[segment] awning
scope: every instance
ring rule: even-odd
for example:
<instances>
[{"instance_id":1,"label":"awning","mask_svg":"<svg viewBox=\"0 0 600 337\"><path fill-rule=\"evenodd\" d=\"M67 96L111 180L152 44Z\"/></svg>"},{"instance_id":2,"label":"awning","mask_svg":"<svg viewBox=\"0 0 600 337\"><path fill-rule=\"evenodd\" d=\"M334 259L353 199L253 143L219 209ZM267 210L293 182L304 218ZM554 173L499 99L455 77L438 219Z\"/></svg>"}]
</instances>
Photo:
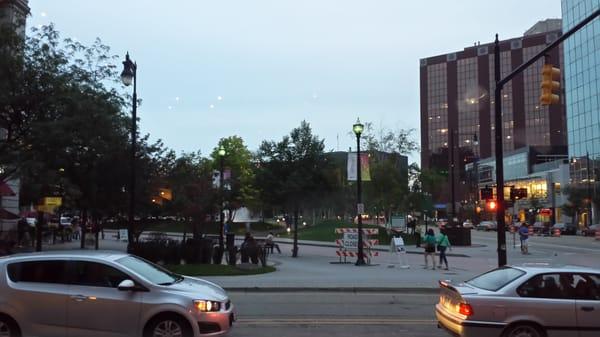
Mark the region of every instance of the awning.
<instances>
[{"instance_id":1,"label":"awning","mask_svg":"<svg viewBox=\"0 0 600 337\"><path fill-rule=\"evenodd\" d=\"M0 196L14 196L16 195L14 191L4 182L0 182Z\"/></svg>"},{"instance_id":2,"label":"awning","mask_svg":"<svg viewBox=\"0 0 600 337\"><path fill-rule=\"evenodd\" d=\"M18 215L6 210L2 208L0 208L0 219L9 220L15 220L20 218Z\"/></svg>"}]
</instances>

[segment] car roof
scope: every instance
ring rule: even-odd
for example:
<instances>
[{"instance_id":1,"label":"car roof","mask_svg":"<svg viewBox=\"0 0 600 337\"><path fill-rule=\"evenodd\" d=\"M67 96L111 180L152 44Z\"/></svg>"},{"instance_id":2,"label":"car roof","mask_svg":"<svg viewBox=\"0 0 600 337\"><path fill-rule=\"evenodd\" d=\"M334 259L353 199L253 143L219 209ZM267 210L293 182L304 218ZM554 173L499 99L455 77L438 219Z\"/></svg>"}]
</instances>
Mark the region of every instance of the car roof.
<instances>
[{"instance_id":1,"label":"car roof","mask_svg":"<svg viewBox=\"0 0 600 337\"><path fill-rule=\"evenodd\" d=\"M572 265L566 265L543 263L526 263L518 265L511 265L511 267L522 270L529 273L540 274L538 273L558 272L584 273L600 273L600 270L594 268L582 266Z\"/></svg>"},{"instance_id":2,"label":"car roof","mask_svg":"<svg viewBox=\"0 0 600 337\"><path fill-rule=\"evenodd\" d=\"M22 253L0 257L0 262L13 262L17 260L32 260L55 259L59 259L88 258L107 261L113 261L129 255L123 252L107 250L60 250L58 251L48 251L29 253Z\"/></svg>"}]
</instances>

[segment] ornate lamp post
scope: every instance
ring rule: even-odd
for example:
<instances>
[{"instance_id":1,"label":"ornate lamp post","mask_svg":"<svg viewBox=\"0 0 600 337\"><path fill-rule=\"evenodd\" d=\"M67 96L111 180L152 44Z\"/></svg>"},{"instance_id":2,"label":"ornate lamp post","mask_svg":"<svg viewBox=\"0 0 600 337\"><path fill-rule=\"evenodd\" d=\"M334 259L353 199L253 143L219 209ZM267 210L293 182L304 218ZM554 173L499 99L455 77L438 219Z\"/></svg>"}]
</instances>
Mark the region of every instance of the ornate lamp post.
<instances>
[{"instance_id":1,"label":"ornate lamp post","mask_svg":"<svg viewBox=\"0 0 600 337\"><path fill-rule=\"evenodd\" d=\"M132 247L133 239L136 194L135 196L136 186L136 172L135 168L136 158L137 119L137 101L136 82L137 64L131 61L128 52L122 66L124 66L121 76L122 83L126 86L133 84L132 114L131 137L131 152L130 193L129 215L128 232L128 245L127 249L130 253Z\"/></svg>"},{"instance_id":2,"label":"ornate lamp post","mask_svg":"<svg viewBox=\"0 0 600 337\"><path fill-rule=\"evenodd\" d=\"M358 118L357 121L353 126L353 132L355 133L357 141L357 206L356 204L357 210L358 234L358 253L357 260L355 264L358 266L366 264L364 259L363 244L362 219L362 214L364 211L364 205L362 204L361 185L362 180L361 175L360 147L360 137L364 129L364 125L360 123Z\"/></svg>"},{"instance_id":3,"label":"ornate lamp post","mask_svg":"<svg viewBox=\"0 0 600 337\"><path fill-rule=\"evenodd\" d=\"M221 252L225 251L224 250L224 239L223 235L224 229L224 205L223 207L224 201L224 158L226 154L225 148L221 145L218 151L218 155L220 159L220 178L219 176L220 182L219 186L220 188L220 222L219 243L219 247Z\"/></svg>"}]
</instances>

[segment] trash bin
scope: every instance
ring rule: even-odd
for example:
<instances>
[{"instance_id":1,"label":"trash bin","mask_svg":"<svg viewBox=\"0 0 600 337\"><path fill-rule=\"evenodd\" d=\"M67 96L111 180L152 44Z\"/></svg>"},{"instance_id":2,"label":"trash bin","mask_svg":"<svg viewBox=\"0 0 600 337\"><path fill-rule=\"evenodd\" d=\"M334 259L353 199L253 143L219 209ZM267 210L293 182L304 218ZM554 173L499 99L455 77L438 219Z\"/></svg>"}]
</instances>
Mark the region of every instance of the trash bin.
<instances>
[{"instance_id":1,"label":"trash bin","mask_svg":"<svg viewBox=\"0 0 600 337\"><path fill-rule=\"evenodd\" d=\"M454 227L450 228L445 228L445 232L452 246L471 246L471 229L462 227Z\"/></svg>"}]
</instances>

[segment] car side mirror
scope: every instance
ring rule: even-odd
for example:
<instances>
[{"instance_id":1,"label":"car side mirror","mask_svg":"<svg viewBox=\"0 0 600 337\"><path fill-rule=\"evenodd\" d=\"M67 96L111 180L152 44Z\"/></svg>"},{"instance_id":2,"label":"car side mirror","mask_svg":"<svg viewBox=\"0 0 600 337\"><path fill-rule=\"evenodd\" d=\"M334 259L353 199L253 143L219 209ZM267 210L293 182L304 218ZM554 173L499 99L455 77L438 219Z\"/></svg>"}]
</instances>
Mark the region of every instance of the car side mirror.
<instances>
[{"instance_id":1,"label":"car side mirror","mask_svg":"<svg viewBox=\"0 0 600 337\"><path fill-rule=\"evenodd\" d=\"M128 291L135 290L136 288L135 284L132 280L126 279L127 280L123 280L118 286L118 290L123 291Z\"/></svg>"}]
</instances>

